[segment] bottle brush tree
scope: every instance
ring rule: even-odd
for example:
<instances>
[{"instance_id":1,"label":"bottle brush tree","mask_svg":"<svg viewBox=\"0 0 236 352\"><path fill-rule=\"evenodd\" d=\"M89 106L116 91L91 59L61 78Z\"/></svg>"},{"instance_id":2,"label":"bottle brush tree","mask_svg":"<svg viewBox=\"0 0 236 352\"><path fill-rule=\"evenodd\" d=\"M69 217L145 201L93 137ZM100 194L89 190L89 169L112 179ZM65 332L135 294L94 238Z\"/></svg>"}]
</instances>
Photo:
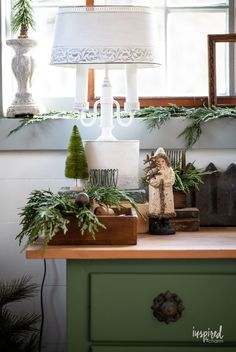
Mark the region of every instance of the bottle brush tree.
<instances>
[{"instance_id":1,"label":"bottle brush tree","mask_svg":"<svg viewBox=\"0 0 236 352\"><path fill-rule=\"evenodd\" d=\"M76 181L76 187L77 185L77 180L79 179L84 180L88 179L89 175L88 166L86 157L81 137L79 133L79 131L76 125L74 125L68 146L67 151L67 156L65 166L65 176L69 178L74 178Z\"/></svg>"},{"instance_id":2,"label":"bottle brush tree","mask_svg":"<svg viewBox=\"0 0 236 352\"><path fill-rule=\"evenodd\" d=\"M28 38L28 32L29 28L35 29L35 23L33 15L33 11L32 2L31 0L15 0L12 10L13 14L12 15L12 28L13 32L17 32L20 28L20 34L17 38Z\"/></svg>"},{"instance_id":3,"label":"bottle brush tree","mask_svg":"<svg viewBox=\"0 0 236 352\"><path fill-rule=\"evenodd\" d=\"M38 285L30 283L30 277L25 276L20 279L13 280L9 282L0 282L0 351L9 352L38 352L39 332L37 326L40 316L33 313L27 313L21 316L14 313L12 309L11 304L16 302L20 302L25 299L33 297Z\"/></svg>"}]
</instances>

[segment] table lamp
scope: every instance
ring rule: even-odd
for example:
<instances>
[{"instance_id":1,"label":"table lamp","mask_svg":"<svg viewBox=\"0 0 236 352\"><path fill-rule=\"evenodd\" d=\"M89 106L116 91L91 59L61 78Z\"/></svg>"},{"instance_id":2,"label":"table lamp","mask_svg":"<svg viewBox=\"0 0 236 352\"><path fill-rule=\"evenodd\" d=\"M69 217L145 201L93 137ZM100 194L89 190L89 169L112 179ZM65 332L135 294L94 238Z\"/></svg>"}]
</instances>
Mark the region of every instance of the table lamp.
<instances>
[{"instance_id":1,"label":"table lamp","mask_svg":"<svg viewBox=\"0 0 236 352\"><path fill-rule=\"evenodd\" d=\"M157 33L157 22L156 15L153 9L148 7L124 6L96 6L92 7L76 6L64 6L59 8L56 24L51 59L51 64L70 67L76 67L76 88L75 109L80 112L82 117L84 111L88 109L87 94L88 68L105 68L105 76L101 92L101 98L95 102L94 109L94 116L96 117L97 108L99 103L101 106L101 115L100 120L101 134L97 140L106 141L112 141L117 139L112 135L113 123L113 104L117 109L117 117L120 124L124 125L119 113L120 111L119 103L113 99L112 88L109 78L109 68L126 68L126 95L125 110L131 112L139 109L138 93L137 88L137 69L141 67L150 67L154 65L158 65L158 57L157 46L158 42ZM95 119L82 119L83 124L90 125L94 123Z\"/></svg>"}]
</instances>

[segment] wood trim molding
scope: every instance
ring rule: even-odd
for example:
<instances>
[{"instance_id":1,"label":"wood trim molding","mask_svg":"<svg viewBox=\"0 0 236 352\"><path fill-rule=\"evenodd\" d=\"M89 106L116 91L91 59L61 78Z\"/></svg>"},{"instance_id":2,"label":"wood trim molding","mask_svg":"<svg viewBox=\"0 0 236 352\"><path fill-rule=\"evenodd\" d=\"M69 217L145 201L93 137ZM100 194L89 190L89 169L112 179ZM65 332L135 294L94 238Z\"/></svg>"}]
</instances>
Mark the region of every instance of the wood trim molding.
<instances>
[{"instance_id":1,"label":"wood trim molding","mask_svg":"<svg viewBox=\"0 0 236 352\"><path fill-rule=\"evenodd\" d=\"M140 100L140 107L142 108L150 106L168 106L168 104L175 104L178 106L192 107L203 106L203 105L207 106L208 104L208 98L206 97L146 97L144 98L140 97L139 102ZM89 90L89 101L90 107L94 107L93 106L95 102L100 97L94 97L94 90L90 85ZM125 106L124 105L125 99L124 97L114 97L114 99L118 101L121 107Z\"/></svg>"},{"instance_id":2,"label":"wood trim molding","mask_svg":"<svg viewBox=\"0 0 236 352\"><path fill-rule=\"evenodd\" d=\"M223 105L231 106L235 106L236 104L236 97L217 97L216 76L216 51L215 47L217 42L230 43L236 42L236 34L216 34L214 35L208 35L208 70L209 90L208 103L209 107L214 106L225 106Z\"/></svg>"},{"instance_id":3,"label":"wood trim molding","mask_svg":"<svg viewBox=\"0 0 236 352\"><path fill-rule=\"evenodd\" d=\"M86 6L90 7L94 6L94 0L86 0Z\"/></svg>"},{"instance_id":4,"label":"wood trim molding","mask_svg":"<svg viewBox=\"0 0 236 352\"><path fill-rule=\"evenodd\" d=\"M94 79L94 71L93 69L89 69L88 80L88 99L90 107L93 107L95 101L94 96L95 92L94 91L95 84Z\"/></svg>"}]
</instances>

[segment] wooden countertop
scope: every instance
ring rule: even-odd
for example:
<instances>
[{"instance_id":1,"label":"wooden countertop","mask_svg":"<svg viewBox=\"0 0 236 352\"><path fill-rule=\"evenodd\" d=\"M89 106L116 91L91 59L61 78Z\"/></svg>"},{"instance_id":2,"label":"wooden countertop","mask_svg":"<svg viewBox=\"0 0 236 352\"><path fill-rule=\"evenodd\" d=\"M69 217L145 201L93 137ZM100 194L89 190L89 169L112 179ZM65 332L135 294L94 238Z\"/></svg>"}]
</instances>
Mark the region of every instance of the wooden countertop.
<instances>
[{"instance_id":1,"label":"wooden countertop","mask_svg":"<svg viewBox=\"0 0 236 352\"><path fill-rule=\"evenodd\" d=\"M173 259L177 258L188 259L196 258L200 259L215 258L236 258L236 228L214 228L203 228L198 232L179 232L172 236L161 236L139 235L137 245L129 246L100 246L96 245L92 246L48 246L43 254L40 245L34 245L29 247L26 251L26 258L31 259L40 259L44 258L49 259Z\"/></svg>"}]
</instances>

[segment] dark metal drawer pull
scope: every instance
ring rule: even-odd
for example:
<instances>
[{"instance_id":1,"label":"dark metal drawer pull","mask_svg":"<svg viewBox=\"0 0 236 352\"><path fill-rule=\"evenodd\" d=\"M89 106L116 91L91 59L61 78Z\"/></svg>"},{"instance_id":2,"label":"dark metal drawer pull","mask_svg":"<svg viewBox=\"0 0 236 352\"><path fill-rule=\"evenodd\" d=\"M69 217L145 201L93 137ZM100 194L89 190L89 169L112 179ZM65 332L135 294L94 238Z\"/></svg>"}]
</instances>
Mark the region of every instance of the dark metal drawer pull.
<instances>
[{"instance_id":1,"label":"dark metal drawer pull","mask_svg":"<svg viewBox=\"0 0 236 352\"><path fill-rule=\"evenodd\" d=\"M169 324L171 322L175 322L181 318L183 310L185 309L182 301L177 294L166 291L165 293L161 293L153 300L153 304L151 307L152 311L153 309L153 314L156 319L161 322L166 322L164 323Z\"/></svg>"}]
</instances>

